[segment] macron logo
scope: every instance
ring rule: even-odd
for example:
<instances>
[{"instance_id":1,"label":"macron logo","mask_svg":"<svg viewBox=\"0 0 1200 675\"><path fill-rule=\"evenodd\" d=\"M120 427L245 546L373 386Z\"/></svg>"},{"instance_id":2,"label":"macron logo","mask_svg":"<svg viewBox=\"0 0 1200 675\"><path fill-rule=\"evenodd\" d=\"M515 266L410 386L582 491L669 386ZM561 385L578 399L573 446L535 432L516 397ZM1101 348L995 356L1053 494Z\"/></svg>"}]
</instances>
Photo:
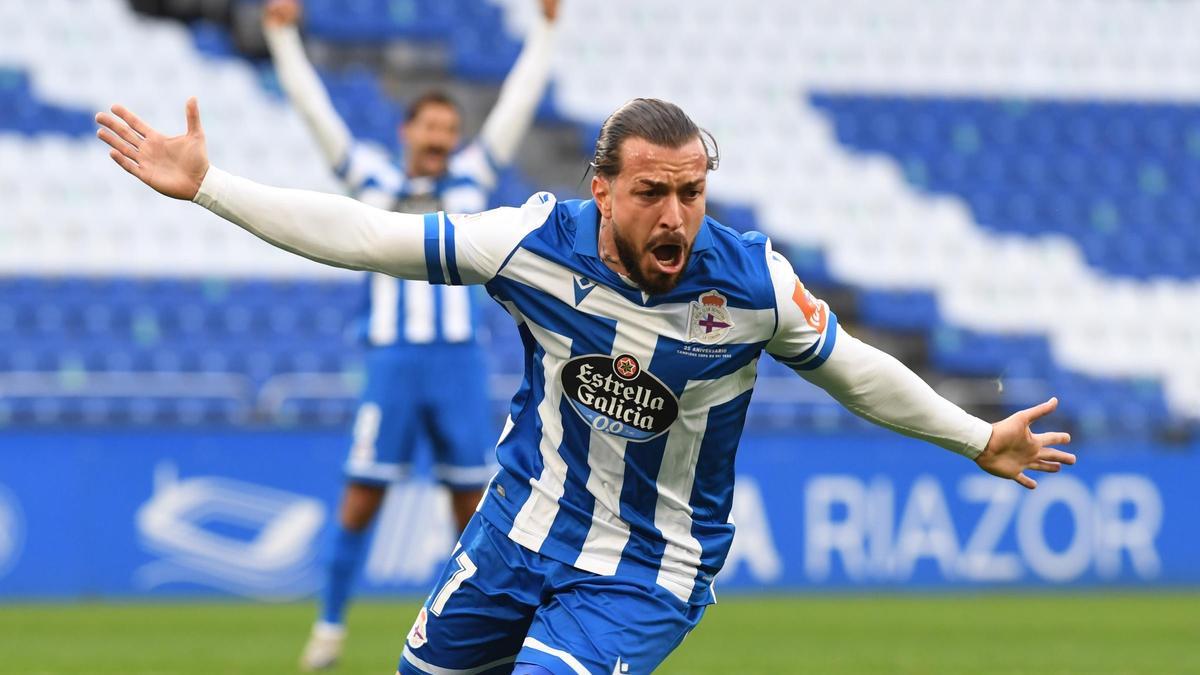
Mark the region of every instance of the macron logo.
<instances>
[{"instance_id":1,"label":"macron logo","mask_svg":"<svg viewBox=\"0 0 1200 675\"><path fill-rule=\"evenodd\" d=\"M576 276L574 279L574 289L575 305L578 306L596 286L595 282L585 277L580 277Z\"/></svg>"},{"instance_id":2,"label":"macron logo","mask_svg":"<svg viewBox=\"0 0 1200 675\"><path fill-rule=\"evenodd\" d=\"M621 657L618 657L614 668L611 675L627 675L629 672L629 664L623 662Z\"/></svg>"}]
</instances>

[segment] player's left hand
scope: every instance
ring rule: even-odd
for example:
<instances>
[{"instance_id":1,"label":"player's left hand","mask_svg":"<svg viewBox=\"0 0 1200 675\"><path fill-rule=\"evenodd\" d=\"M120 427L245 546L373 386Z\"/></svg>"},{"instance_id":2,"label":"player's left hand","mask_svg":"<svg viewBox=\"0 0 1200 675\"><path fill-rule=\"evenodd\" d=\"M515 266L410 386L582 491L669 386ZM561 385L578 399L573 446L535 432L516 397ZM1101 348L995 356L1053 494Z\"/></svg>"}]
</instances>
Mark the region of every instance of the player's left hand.
<instances>
[{"instance_id":1,"label":"player's left hand","mask_svg":"<svg viewBox=\"0 0 1200 675\"><path fill-rule=\"evenodd\" d=\"M1076 460L1075 455L1047 446L1065 444L1071 441L1069 434L1060 432L1033 433L1030 427L1033 422L1054 411L1058 404L1057 398L1052 398L1044 403L1015 413L1008 418L993 424L993 431L986 448L975 460L982 469L996 476L1011 479L1030 490L1036 488L1037 482L1026 475L1025 470L1034 470L1048 472L1059 472L1063 464L1073 465Z\"/></svg>"},{"instance_id":2,"label":"player's left hand","mask_svg":"<svg viewBox=\"0 0 1200 675\"><path fill-rule=\"evenodd\" d=\"M204 133L201 126L197 101L194 97L188 100L186 106L187 131L180 136L167 137L152 128L131 111L117 104L111 108L112 114L101 112L94 119L103 127L97 131L97 136L111 147L110 156L121 167L163 195L179 199L190 200L195 197L209 167L206 151Z\"/></svg>"},{"instance_id":3,"label":"player's left hand","mask_svg":"<svg viewBox=\"0 0 1200 675\"><path fill-rule=\"evenodd\" d=\"M557 17L559 5L559 0L541 0L542 10L543 15L547 21L553 23Z\"/></svg>"}]
</instances>

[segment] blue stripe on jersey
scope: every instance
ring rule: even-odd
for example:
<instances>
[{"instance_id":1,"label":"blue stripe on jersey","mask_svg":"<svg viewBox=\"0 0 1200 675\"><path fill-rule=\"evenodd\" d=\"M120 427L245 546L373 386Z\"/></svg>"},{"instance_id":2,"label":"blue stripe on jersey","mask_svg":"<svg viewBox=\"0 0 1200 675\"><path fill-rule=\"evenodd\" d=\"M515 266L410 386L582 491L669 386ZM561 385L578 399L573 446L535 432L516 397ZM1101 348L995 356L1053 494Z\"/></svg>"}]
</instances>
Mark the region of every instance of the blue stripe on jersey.
<instances>
[{"instance_id":1,"label":"blue stripe on jersey","mask_svg":"<svg viewBox=\"0 0 1200 675\"><path fill-rule=\"evenodd\" d=\"M706 602L709 595L708 589L714 576L724 564L734 536L734 525L728 522L732 506L735 477L735 453L743 428L752 389L726 403L710 408L697 462L697 470L689 503L693 509L692 534L701 545L700 575L690 602Z\"/></svg>"},{"instance_id":2,"label":"blue stripe on jersey","mask_svg":"<svg viewBox=\"0 0 1200 675\"><path fill-rule=\"evenodd\" d=\"M497 446L497 460L501 468L495 479L496 496L488 495L487 501L499 508L511 524L514 515L529 498L531 493L530 478L540 476L544 468L541 455L537 450L542 433L542 423L536 412L545 395L545 374L541 364L545 352L533 339L527 327L522 325L519 329L527 348L524 381L513 400L509 416L515 425ZM534 424L520 424L528 415L533 418Z\"/></svg>"},{"instance_id":3,"label":"blue stripe on jersey","mask_svg":"<svg viewBox=\"0 0 1200 675\"><path fill-rule=\"evenodd\" d=\"M424 247L428 278L431 284L446 284L442 268L440 249L440 237L438 223L438 213L424 214Z\"/></svg>"},{"instance_id":4,"label":"blue stripe on jersey","mask_svg":"<svg viewBox=\"0 0 1200 675\"><path fill-rule=\"evenodd\" d=\"M446 252L446 265L449 275L449 283L453 285L462 285L462 283L456 261L455 238L455 227L449 215L444 215L445 233L444 237L445 241L444 247Z\"/></svg>"}]
</instances>

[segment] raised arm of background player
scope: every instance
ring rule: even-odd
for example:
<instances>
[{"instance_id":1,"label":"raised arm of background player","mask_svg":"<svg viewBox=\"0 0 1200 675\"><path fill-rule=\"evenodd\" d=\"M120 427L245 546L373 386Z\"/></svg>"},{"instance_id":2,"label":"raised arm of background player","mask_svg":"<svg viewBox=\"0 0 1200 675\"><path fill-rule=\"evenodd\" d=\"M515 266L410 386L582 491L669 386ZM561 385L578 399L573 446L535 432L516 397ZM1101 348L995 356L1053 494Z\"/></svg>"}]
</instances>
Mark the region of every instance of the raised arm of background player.
<instances>
[{"instance_id":1,"label":"raised arm of background player","mask_svg":"<svg viewBox=\"0 0 1200 675\"><path fill-rule=\"evenodd\" d=\"M484 123L479 138L456 158L457 169L469 171L485 188L491 188L496 180L490 168L507 166L513 161L518 145L528 130L548 82L554 35L553 26L558 10L558 0L541 0L542 14L527 34L523 49L501 88L500 96ZM301 10L300 0L270 0L264 11L264 33L281 85L312 131L329 166L340 174L351 190L358 190L362 172L346 170L354 145L351 133L334 108L327 92L306 56L297 26Z\"/></svg>"},{"instance_id":2,"label":"raised arm of background player","mask_svg":"<svg viewBox=\"0 0 1200 675\"><path fill-rule=\"evenodd\" d=\"M554 208L554 199L542 192L521 208L504 208L450 220L442 214L403 214L377 209L349 198L308 191L267 187L209 166L196 100L187 102L187 133L166 138L121 105L97 116L98 136L112 147L110 155L122 168L166 196L193 201L280 248L332 266L375 271L407 279L473 284L484 283L498 274L508 256L528 233L541 226ZM878 424L929 441L973 458L982 469L1032 489L1037 484L1023 472L1028 469L1051 472L1075 461L1074 455L1047 446L1069 442L1067 433L1032 434L1030 423L1057 407L1054 399L989 426L941 397L898 361L842 332L830 318L824 305L806 295L783 257L767 253L780 321L766 351L818 384L848 408Z\"/></svg>"}]
</instances>

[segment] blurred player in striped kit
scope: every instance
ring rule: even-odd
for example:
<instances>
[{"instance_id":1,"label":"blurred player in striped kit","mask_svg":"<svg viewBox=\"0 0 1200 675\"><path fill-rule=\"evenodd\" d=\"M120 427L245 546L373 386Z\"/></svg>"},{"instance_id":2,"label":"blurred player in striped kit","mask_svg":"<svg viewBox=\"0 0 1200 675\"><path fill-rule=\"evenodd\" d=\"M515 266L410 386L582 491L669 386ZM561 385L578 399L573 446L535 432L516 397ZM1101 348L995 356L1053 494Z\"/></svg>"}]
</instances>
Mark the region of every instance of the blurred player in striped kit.
<instances>
[{"instance_id":1,"label":"blurred player in striped kit","mask_svg":"<svg viewBox=\"0 0 1200 675\"><path fill-rule=\"evenodd\" d=\"M466 286L441 286L374 273L367 278L368 307L361 332L369 350L366 360L366 383L353 431L353 442L345 468L347 482L333 539L319 617L300 659L303 669L331 667L340 655L346 632L343 618L367 543L367 528L376 516L389 485L405 476L417 441L424 435L434 450L434 476L450 490L454 515L460 532L466 526L495 467L492 459L495 436L488 419L487 375L483 354L475 339L477 296ZM297 26L302 8L297 0L271 0L264 12L265 37L282 87L309 126L323 154L352 197L379 208L408 213L482 211L500 169L510 163L542 97L548 78L557 0L542 0L542 19L533 29L477 139L459 150L461 119L459 108L447 94L433 90L415 98L399 131L405 152L399 166L373 148L356 142L337 113L304 51Z\"/></svg>"}]
</instances>

